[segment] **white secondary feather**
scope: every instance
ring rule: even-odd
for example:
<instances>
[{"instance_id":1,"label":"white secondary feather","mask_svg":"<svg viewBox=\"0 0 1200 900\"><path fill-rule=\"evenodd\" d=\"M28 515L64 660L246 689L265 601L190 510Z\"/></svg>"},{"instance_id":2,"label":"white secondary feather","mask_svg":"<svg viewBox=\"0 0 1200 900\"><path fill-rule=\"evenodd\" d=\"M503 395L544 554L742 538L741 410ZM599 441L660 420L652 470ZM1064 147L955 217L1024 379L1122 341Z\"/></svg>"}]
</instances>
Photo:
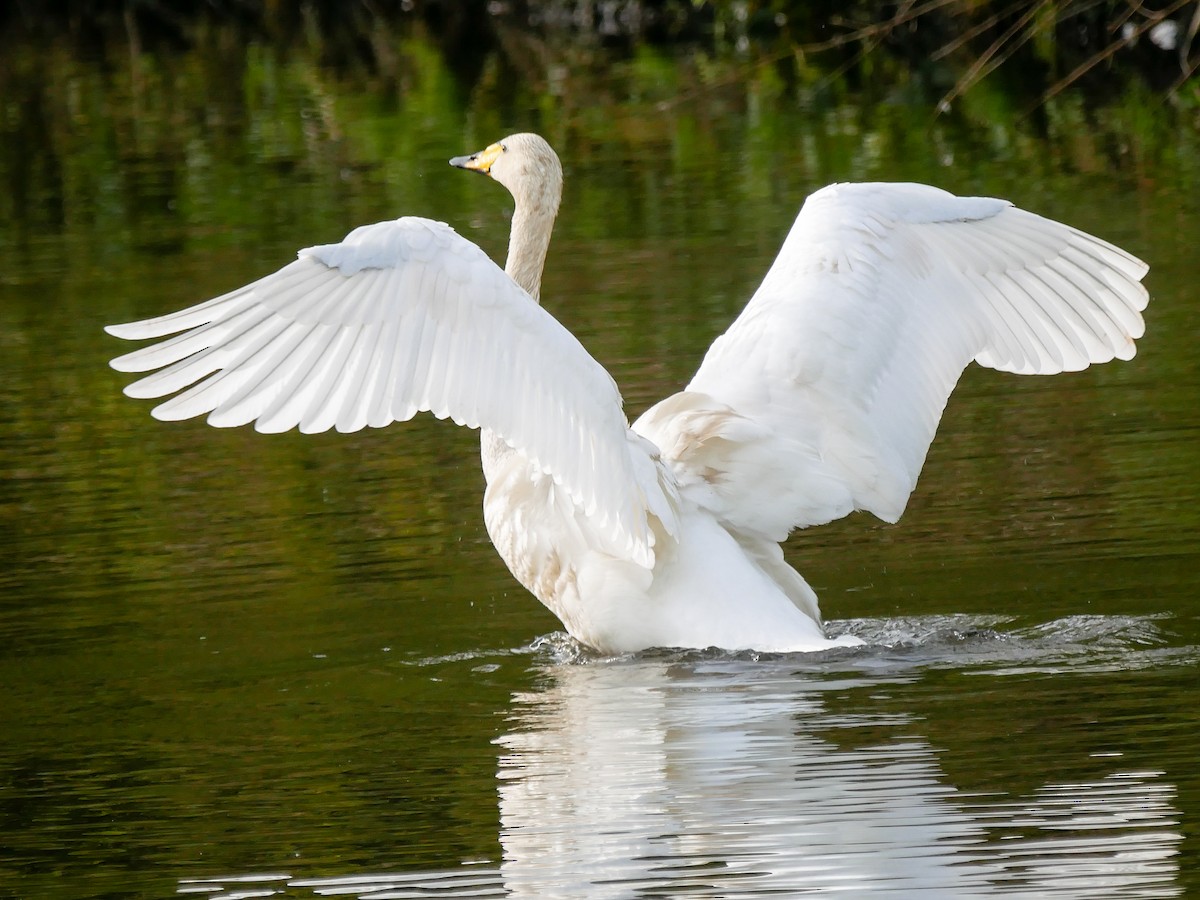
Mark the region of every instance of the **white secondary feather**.
<instances>
[{"instance_id":1,"label":"white secondary feather","mask_svg":"<svg viewBox=\"0 0 1200 900\"><path fill-rule=\"evenodd\" d=\"M794 527L824 523L860 508L895 522L913 489L950 392L969 361L1015 373L1050 374L1133 355L1148 294L1139 282L1148 267L1114 245L994 199L956 197L939 189L917 184L844 184L827 187L808 198L770 271L740 317L713 344L687 390L650 409L633 427L660 445L688 495L735 529L782 539Z\"/></svg>"},{"instance_id":2,"label":"white secondary feather","mask_svg":"<svg viewBox=\"0 0 1200 900\"><path fill-rule=\"evenodd\" d=\"M653 537L646 520L648 506L662 511L666 501L646 494L658 490L643 444L630 441L619 393L610 376L566 330L478 248L442 223L411 217L358 228L341 243L303 249L295 262L247 287L175 314L107 329L120 338L150 338L183 333L113 360L114 369L130 372L158 370L125 388L130 397L160 397L188 388L154 409L154 416L170 421L208 414L210 424L225 427L253 422L260 432L354 430L406 420L422 410L467 426L491 429L564 487L587 515L632 558L651 565Z\"/></svg>"}]
</instances>

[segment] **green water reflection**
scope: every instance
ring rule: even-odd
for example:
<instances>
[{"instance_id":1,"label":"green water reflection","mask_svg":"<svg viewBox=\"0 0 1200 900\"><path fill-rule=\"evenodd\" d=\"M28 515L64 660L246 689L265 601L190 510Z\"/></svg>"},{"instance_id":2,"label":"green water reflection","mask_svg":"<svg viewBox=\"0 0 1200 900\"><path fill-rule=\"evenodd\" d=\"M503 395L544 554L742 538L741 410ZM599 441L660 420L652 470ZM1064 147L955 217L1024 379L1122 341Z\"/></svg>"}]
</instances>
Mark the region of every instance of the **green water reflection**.
<instances>
[{"instance_id":1,"label":"green water reflection","mask_svg":"<svg viewBox=\"0 0 1200 900\"><path fill-rule=\"evenodd\" d=\"M760 68L744 80L716 80L705 59L645 50L584 63L562 48L547 48L542 81L518 77L509 57L488 58L476 81L464 81L422 33L397 35L391 76L328 70L306 53L232 42L218 32L188 53L86 57L66 42L12 49L0 69L0 524L0 880L19 896L169 895L181 878L284 870L313 876L500 865L515 833L497 805L499 755L565 709L563 661L527 645L558 624L513 582L487 543L478 512L482 486L475 435L425 419L367 435L271 436L152 421L105 363L121 349L99 329L213 296L280 266L301 246L337 240L354 225L411 212L447 220L495 255L504 250L506 197L494 185L450 171L445 158L521 128L537 128L557 144L567 164L567 191L544 285L546 304L617 378L632 416L681 384L754 288L807 191L835 179L917 179L963 193L995 194L1101 234L1151 261L1148 333L1134 362L1052 380L1023 380L971 369L954 395L906 518L894 528L856 517L794 538L788 554L820 592L826 616L898 647L860 657L795 664L828 711L805 720L801 688L783 689L782 722L839 732L836 749L882 746L915 734L934 786L1008 799L1138 771L1169 787L1169 859L1157 896L1200 890L1194 696L1200 613L1200 417L1194 248L1200 228L1200 148L1187 116L1154 115L1137 91L1096 112L1068 95L1049 108L1041 136L983 93L939 120L917 95L861 106L853 94L800 98ZM765 690L744 660L729 693ZM635 671L631 715L653 695ZM615 667L595 691L619 690L630 674ZM686 691L694 660L672 670Z\"/></svg>"}]
</instances>

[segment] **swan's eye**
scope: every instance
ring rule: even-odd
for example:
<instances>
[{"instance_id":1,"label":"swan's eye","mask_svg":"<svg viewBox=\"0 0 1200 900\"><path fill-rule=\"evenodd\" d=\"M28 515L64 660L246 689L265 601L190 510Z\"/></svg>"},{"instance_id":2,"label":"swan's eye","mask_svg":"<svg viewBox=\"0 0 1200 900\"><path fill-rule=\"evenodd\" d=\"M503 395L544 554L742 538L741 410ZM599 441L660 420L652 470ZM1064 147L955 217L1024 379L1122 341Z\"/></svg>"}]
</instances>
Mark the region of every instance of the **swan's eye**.
<instances>
[{"instance_id":1,"label":"swan's eye","mask_svg":"<svg viewBox=\"0 0 1200 900\"><path fill-rule=\"evenodd\" d=\"M502 152L507 152L507 146L501 142L500 147L500 148Z\"/></svg>"}]
</instances>

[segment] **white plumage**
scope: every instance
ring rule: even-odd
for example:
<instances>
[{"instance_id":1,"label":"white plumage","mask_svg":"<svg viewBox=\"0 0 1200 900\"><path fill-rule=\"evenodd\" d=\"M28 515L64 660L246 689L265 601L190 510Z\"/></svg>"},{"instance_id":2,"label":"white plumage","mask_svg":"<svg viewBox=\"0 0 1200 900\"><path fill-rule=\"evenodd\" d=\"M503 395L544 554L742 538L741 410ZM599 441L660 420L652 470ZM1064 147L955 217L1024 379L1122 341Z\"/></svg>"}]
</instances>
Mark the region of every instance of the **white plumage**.
<instances>
[{"instance_id":1,"label":"white plumage","mask_svg":"<svg viewBox=\"0 0 1200 900\"><path fill-rule=\"evenodd\" d=\"M517 202L505 271L445 224L409 217L357 228L342 243L303 249L294 263L246 287L178 313L107 329L123 339L174 337L113 360L120 371L153 372L125 389L132 397L160 397L182 391L152 411L161 420L207 415L214 426L254 423L259 431L352 431L406 420L422 410L482 430L488 532L515 576L553 611L576 638L603 651L623 652L658 646L807 651L850 641L825 639L814 592L784 560L779 544L793 528L825 523L860 508L892 522L902 514L953 386L968 362L1024 374L1052 374L1132 355L1143 328L1145 264L1111 244L994 199L961 197L917 184L842 184L810 196L762 284L738 319L714 342L691 383L628 426L615 383L572 335L538 305L541 272L561 192L561 168L551 148L535 135L514 135L453 165L479 170L506 185Z\"/></svg>"}]
</instances>

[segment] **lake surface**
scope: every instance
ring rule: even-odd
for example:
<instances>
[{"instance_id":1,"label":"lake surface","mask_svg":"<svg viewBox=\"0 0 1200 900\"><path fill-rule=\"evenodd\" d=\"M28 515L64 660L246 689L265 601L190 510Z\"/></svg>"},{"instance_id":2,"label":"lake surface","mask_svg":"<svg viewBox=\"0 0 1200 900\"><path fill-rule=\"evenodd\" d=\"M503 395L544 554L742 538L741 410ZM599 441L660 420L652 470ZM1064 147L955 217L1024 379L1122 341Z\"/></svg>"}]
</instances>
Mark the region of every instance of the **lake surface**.
<instances>
[{"instance_id":1,"label":"lake surface","mask_svg":"<svg viewBox=\"0 0 1200 900\"><path fill-rule=\"evenodd\" d=\"M1182 129L1161 147L1101 153L1112 133L1061 123L1043 135L967 117L933 121L922 106L796 103L754 81L690 95L683 85L695 61L620 57L537 88L488 69L470 86L443 66L431 42L416 35L396 44L403 64L395 80L353 75L253 45L159 57L90 59L52 42L4 62L0 222L0 894L17 897L316 896L626 897L791 895L806 891L932 897L1170 897L1200 894L1200 443L1200 296L1194 284L1200 202L1193 132ZM755 288L807 192L836 179L926 180L960 193L1000 195L1114 241L1151 262L1148 330L1134 361L1044 380L969 369L952 398L907 515L894 527L860 515L792 538L787 554L818 591L831 630L862 636L864 648L795 657L662 652L609 660L582 651L510 577L483 533L477 436L427 418L367 434L276 437L152 420L106 361L124 350L101 326L166 312L237 287L362 223L413 213L446 220L497 256L505 246L509 198L494 183L447 168L445 159L526 127L544 131L564 157L568 186L543 289L545 303L616 377L632 417L680 385Z\"/></svg>"}]
</instances>

